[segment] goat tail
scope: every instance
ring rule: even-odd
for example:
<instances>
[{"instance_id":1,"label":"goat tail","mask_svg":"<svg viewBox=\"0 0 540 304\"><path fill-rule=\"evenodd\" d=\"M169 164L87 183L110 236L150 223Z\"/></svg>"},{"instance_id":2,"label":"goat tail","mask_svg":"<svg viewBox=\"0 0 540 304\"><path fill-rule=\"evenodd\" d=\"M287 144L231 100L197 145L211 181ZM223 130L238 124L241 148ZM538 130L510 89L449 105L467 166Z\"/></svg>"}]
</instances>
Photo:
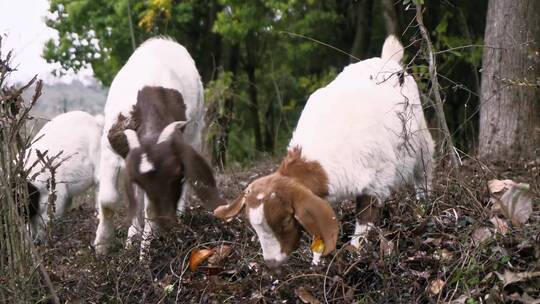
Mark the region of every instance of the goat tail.
<instances>
[{"instance_id":1,"label":"goat tail","mask_svg":"<svg viewBox=\"0 0 540 304\"><path fill-rule=\"evenodd\" d=\"M395 61L399 63L402 59L404 54L404 49L402 45L397 37L393 35L389 35L386 39L383 45L382 51L381 58L386 61L391 60Z\"/></svg>"}]
</instances>

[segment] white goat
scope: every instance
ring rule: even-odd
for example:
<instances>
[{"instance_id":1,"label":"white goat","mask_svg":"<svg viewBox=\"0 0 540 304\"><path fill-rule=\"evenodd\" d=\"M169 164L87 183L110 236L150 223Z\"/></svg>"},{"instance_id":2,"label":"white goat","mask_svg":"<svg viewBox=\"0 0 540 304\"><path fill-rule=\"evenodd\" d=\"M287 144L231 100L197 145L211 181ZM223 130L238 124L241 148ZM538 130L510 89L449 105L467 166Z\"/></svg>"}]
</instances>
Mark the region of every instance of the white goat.
<instances>
[{"instance_id":1,"label":"white goat","mask_svg":"<svg viewBox=\"0 0 540 304\"><path fill-rule=\"evenodd\" d=\"M335 249L339 228L335 213L325 200L336 201L347 198L356 198L358 217L352 244L359 247L359 238L367 233L376 218L376 207L380 207L393 190L405 183L413 183L421 195L429 191L431 181L433 142L425 122L417 86L412 76L408 75L400 64L403 54L403 47L394 36L389 36L384 43L381 58L373 58L349 65L329 84L313 93L309 98L302 113L289 145L289 152L277 172L254 181L246 189L243 195L229 205L217 208L214 213L220 218L234 217L245 205L249 221L256 231L263 250L263 256L269 266L277 266L284 262L299 240L301 226L312 235L321 237L325 245L324 256ZM318 263L319 256L314 255L313 263Z\"/></svg>"},{"instance_id":2,"label":"white goat","mask_svg":"<svg viewBox=\"0 0 540 304\"><path fill-rule=\"evenodd\" d=\"M117 184L118 174L126 168L126 180L125 184L132 224L128 231L126 245L130 245L133 237L143 230L141 248L141 254L149 242L152 231L161 226L161 219L173 219L181 197L180 210L185 204L184 179L188 181L203 201L214 203L219 199L211 169L199 154L202 144L202 131L204 127L204 116L203 91L201 80L193 60L185 48L172 40L164 38L153 38L142 44L132 55L113 80L105 107L105 126L101 142L100 185L98 199L100 207L98 228L96 234L95 244L97 253L107 253L114 240L114 227L112 219L118 198Z\"/></svg>"},{"instance_id":3,"label":"white goat","mask_svg":"<svg viewBox=\"0 0 540 304\"><path fill-rule=\"evenodd\" d=\"M49 191L48 186L51 174L38 159L37 150L51 158L63 151L59 158L53 162L53 166L57 164L63 159L67 159L60 164L55 173L56 189L55 211L54 216L61 217L70 207L73 197L85 191L93 185L97 184L99 161L101 131L103 126L101 117L92 115L81 111L72 111L57 116L43 126L34 138L30 148L26 152L26 168L32 167L29 174L31 178L28 185L32 204L30 213L31 233L38 238L43 238L44 228L49 220L48 210Z\"/></svg>"}]
</instances>

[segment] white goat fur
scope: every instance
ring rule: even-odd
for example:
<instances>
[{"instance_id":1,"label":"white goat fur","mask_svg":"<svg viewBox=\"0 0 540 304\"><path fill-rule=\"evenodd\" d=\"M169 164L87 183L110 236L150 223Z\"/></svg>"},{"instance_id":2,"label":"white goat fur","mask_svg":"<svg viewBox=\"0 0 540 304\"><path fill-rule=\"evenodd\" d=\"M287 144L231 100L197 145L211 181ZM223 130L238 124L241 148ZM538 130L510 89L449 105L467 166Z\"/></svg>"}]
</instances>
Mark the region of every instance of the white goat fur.
<instances>
[{"instance_id":1,"label":"white goat fur","mask_svg":"<svg viewBox=\"0 0 540 304\"><path fill-rule=\"evenodd\" d=\"M118 199L117 180L119 171L124 168L124 160L113 151L107 137L110 128L116 121L119 114L129 117L133 107L136 103L139 90L146 86L154 86L178 90L181 94L186 107L186 117L189 122L183 132L184 141L198 151L202 150L202 131L204 127L204 114L203 89L199 74L193 59L185 48L179 44L167 38L151 38L138 47L115 77L110 87L105 107L105 125L102 140L100 184L98 202L102 208L113 208L117 205ZM97 252L106 253L106 247L100 248L100 244L106 246L111 243L114 236L114 227L111 219L105 219L105 215L100 213L100 219L95 242ZM186 188L179 205L179 209L183 208L188 191ZM132 226L128 233L128 242L138 228Z\"/></svg>"},{"instance_id":2,"label":"white goat fur","mask_svg":"<svg viewBox=\"0 0 540 304\"><path fill-rule=\"evenodd\" d=\"M73 197L85 191L91 186L98 183L98 174L101 132L103 125L99 116L95 117L85 112L79 111L73 111L59 115L43 126L34 138L30 148L26 152L27 159L26 163L27 169L38 160L36 149L43 153L47 151L47 156L52 157L63 151L59 159L53 163L57 164L60 160L67 158L58 168L55 175L56 184L55 188L57 199L55 203L56 207L55 217L62 216L69 207ZM37 188L40 194L39 209L39 214L31 220L32 232L39 237L44 232L43 227L49 220L47 211L49 191L46 187L51 176L50 171L46 169L41 173L42 165L38 162L31 170L29 176L37 174L31 183Z\"/></svg>"},{"instance_id":3,"label":"white goat fur","mask_svg":"<svg viewBox=\"0 0 540 304\"><path fill-rule=\"evenodd\" d=\"M347 66L331 83L313 93L308 100L289 145L289 149L298 146L302 148L302 155L308 160L318 161L327 173L329 180L329 197L331 201L363 194L377 197L381 203L388 197L392 190L400 186L405 182L413 182L418 190L429 191L432 165L433 141L425 122L417 86L412 76L406 74L399 62L403 55L403 48L394 36L389 36L383 45L382 58L376 57ZM404 73L401 86L398 73Z\"/></svg>"}]
</instances>

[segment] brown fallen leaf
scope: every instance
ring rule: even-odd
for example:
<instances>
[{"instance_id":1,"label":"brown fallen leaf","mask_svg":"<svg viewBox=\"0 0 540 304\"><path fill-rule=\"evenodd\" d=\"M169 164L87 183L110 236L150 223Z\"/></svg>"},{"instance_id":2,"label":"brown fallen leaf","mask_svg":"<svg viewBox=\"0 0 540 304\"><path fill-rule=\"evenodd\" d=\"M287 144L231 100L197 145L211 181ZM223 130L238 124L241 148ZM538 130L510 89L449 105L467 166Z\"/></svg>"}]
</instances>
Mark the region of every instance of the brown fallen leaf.
<instances>
[{"instance_id":1,"label":"brown fallen leaf","mask_svg":"<svg viewBox=\"0 0 540 304\"><path fill-rule=\"evenodd\" d=\"M303 287L299 287L294 290L295 294L303 303L314 304L320 304L321 302L309 291Z\"/></svg>"},{"instance_id":2,"label":"brown fallen leaf","mask_svg":"<svg viewBox=\"0 0 540 304\"><path fill-rule=\"evenodd\" d=\"M208 263L213 265L220 264L225 258L229 256L232 250L231 246L223 244L224 245L217 246L212 249L215 252L208 259Z\"/></svg>"},{"instance_id":3,"label":"brown fallen leaf","mask_svg":"<svg viewBox=\"0 0 540 304\"><path fill-rule=\"evenodd\" d=\"M495 272L501 281L503 281L504 286L529 279L540 276L540 271L534 272L525 272L517 273L507 270L505 270L503 275L499 274L501 273Z\"/></svg>"},{"instance_id":4,"label":"brown fallen leaf","mask_svg":"<svg viewBox=\"0 0 540 304\"><path fill-rule=\"evenodd\" d=\"M440 246L442 242L442 239L440 238L432 238L430 237L426 239L421 243L426 244L433 244L435 246Z\"/></svg>"},{"instance_id":5,"label":"brown fallen leaf","mask_svg":"<svg viewBox=\"0 0 540 304\"><path fill-rule=\"evenodd\" d=\"M444 249L438 250L434 253L434 258L443 262L448 262L452 260L453 256L453 254L449 251L447 249L443 248Z\"/></svg>"},{"instance_id":6,"label":"brown fallen leaf","mask_svg":"<svg viewBox=\"0 0 540 304\"><path fill-rule=\"evenodd\" d=\"M492 232L486 227L482 227L477 229L473 232L472 239L474 243L474 244L478 245L485 241L492 236Z\"/></svg>"},{"instance_id":7,"label":"brown fallen leaf","mask_svg":"<svg viewBox=\"0 0 540 304\"><path fill-rule=\"evenodd\" d=\"M193 250L190 257L189 264L190 269L192 272L196 271L198 266L215 252L211 249L196 249L194 250Z\"/></svg>"},{"instance_id":8,"label":"brown fallen leaf","mask_svg":"<svg viewBox=\"0 0 540 304\"><path fill-rule=\"evenodd\" d=\"M436 279L438 280L431 281L429 287L429 292L433 295L438 295L441 291L444 286L445 286L446 282L440 279Z\"/></svg>"},{"instance_id":9,"label":"brown fallen leaf","mask_svg":"<svg viewBox=\"0 0 540 304\"><path fill-rule=\"evenodd\" d=\"M488 187L491 196L490 201L492 204L492 212L500 212L515 225L518 226L524 224L529 218L532 211L532 196L529 191L530 187L527 183L517 183L511 180L490 180L488 183Z\"/></svg>"},{"instance_id":10,"label":"brown fallen leaf","mask_svg":"<svg viewBox=\"0 0 540 304\"><path fill-rule=\"evenodd\" d=\"M494 226L495 227L497 232L503 235L504 235L508 232L509 228L507 223L506 220L500 218L496 216L495 216L491 218L490 221Z\"/></svg>"},{"instance_id":11,"label":"brown fallen leaf","mask_svg":"<svg viewBox=\"0 0 540 304\"><path fill-rule=\"evenodd\" d=\"M356 253L360 252L361 248L362 247L358 248L350 244L348 244L343 247L344 249L345 250L351 253Z\"/></svg>"},{"instance_id":12,"label":"brown fallen leaf","mask_svg":"<svg viewBox=\"0 0 540 304\"><path fill-rule=\"evenodd\" d=\"M219 266L201 266L197 269L201 272L205 273L206 275L213 276L223 272L224 270L224 268Z\"/></svg>"},{"instance_id":13,"label":"brown fallen leaf","mask_svg":"<svg viewBox=\"0 0 540 304\"><path fill-rule=\"evenodd\" d=\"M501 192L501 191L510 189L510 187L516 185L516 182L513 181L508 179L504 180L493 179L493 180L488 181L488 188L491 194L495 194Z\"/></svg>"},{"instance_id":14,"label":"brown fallen leaf","mask_svg":"<svg viewBox=\"0 0 540 304\"><path fill-rule=\"evenodd\" d=\"M509 295L510 299L511 299L516 302L526 304L540 304L540 299L536 299L530 296L525 292L521 295L519 293L515 292L515 293Z\"/></svg>"},{"instance_id":15,"label":"brown fallen leaf","mask_svg":"<svg viewBox=\"0 0 540 304\"><path fill-rule=\"evenodd\" d=\"M417 271L413 269L410 269L410 272L414 275L423 278L427 280L429 278L430 272L428 271Z\"/></svg>"},{"instance_id":16,"label":"brown fallen leaf","mask_svg":"<svg viewBox=\"0 0 540 304\"><path fill-rule=\"evenodd\" d=\"M512 187L502 195L499 202L501 206L501 211L507 218L511 220L512 224L519 226L527 222L532 212L532 195L528 192L529 186L528 184L519 184Z\"/></svg>"},{"instance_id":17,"label":"brown fallen leaf","mask_svg":"<svg viewBox=\"0 0 540 304\"><path fill-rule=\"evenodd\" d=\"M380 240L380 251L383 256L390 256L393 252L395 245L394 247L394 242L391 240L386 239L385 237L381 235Z\"/></svg>"}]
</instances>

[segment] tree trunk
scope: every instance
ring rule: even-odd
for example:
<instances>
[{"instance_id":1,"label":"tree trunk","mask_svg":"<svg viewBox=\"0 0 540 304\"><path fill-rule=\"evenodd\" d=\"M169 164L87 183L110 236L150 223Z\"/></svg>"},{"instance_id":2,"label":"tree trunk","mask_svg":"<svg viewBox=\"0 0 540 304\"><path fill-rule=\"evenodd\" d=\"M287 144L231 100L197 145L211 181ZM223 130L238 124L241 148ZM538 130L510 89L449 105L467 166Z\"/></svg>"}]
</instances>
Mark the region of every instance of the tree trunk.
<instances>
[{"instance_id":1,"label":"tree trunk","mask_svg":"<svg viewBox=\"0 0 540 304\"><path fill-rule=\"evenodd\" d=\"M358 61L354 58L365 58L368 48L371 37L372 29L372 14L373 0L362 0L356 2L352 5L354 10L354 19L356 23L355 30L355 34L351 51L351 62L355 62Z\"/></svg>"},{"instance_id":2,"label":"tree trunk","mask_svg":"<svg viewBox=\"0 0 540 304\"><path fill-rule=\"evenodd\" d=\"M479 142L478 156L497 161L501 160L510 161L515 161L521 158L528 160L534 159L540 145L540 0L522 0L518 1L498 0L489 0L487 15L482 68Z\"/></svg>"},{"instance_id":3,"label":"tree trunk","mask_svg":"<svg viewBox=\"0 0 540 304\"><path fill-rule=\"evenodd\" d=\"M245 65L246 73L248 77L249 84L248 85L248 92L250 101L249 110L251 114L252 126L254 134L255 142L255 149L258 151L263 151L263 144L261 130L261 121L259 113L258 94L256 74L256 62L255 58L256 54L253 46L254 38L252 34L248 34L248 38L245 45L246 49L246 53L247 61Z\"/></svg>"}]
</instances>

